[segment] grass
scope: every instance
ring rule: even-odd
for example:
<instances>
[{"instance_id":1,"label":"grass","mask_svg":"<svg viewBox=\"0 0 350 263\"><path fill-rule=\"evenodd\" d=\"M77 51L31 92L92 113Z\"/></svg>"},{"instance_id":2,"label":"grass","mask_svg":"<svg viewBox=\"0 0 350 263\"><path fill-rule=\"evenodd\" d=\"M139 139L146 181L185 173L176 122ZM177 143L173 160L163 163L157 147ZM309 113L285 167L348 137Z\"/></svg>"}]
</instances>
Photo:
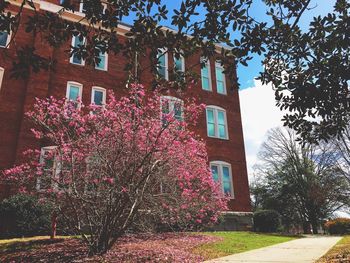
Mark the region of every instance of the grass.
<instances>
[{"instance_id":1,"label":"grass","mask_svg":"<svg viewBox=\"0 0 350 263\"><path fill-rule=\"evenodd\" d=\"M350 262L350 235L346 235L348 236L345 236L331 249L321 258L316 262L318 263L324 263L328 262L341 263Z\"/></svg>"},{"instance_id":2,"label":"grass","mask_svg":"<svg viewBox=\"0 0 350 263\"><path fill-rule=\"evenodd\" d=\"M284 242L290 241L298 237L285 236L274 234L262 234L250 232L206 232L202 234L223 238L222 241L214 242L216 243L205 244L195 248L192 253L203 255L206 259L212 259L246 251L264 247Z\"/></svg>"}]
</instances>

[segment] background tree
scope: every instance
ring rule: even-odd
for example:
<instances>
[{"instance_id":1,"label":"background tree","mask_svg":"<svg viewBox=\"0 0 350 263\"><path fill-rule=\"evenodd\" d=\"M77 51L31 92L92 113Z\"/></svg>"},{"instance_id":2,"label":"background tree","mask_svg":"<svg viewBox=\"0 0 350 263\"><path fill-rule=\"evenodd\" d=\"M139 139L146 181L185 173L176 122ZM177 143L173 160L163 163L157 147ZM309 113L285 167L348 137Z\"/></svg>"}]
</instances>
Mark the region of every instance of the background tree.
<instances>
[{"instance_id":1,"label":"background tree","mask_svg":"<svg viewBox=\"0 0 350 263\"><path fill-rule=\"evenodd\" d=\"M264 209L273 209L279 212L282 216L282 222L288 228L294 225L302 225L305 232L307 224L311 223L313 231L313 233L317 233L320 222L330 216L333 212L345 207L349 207L350 186L349 182L344 178L343 173L337 164L338 157L334 152L330 150L329 145L323 144L318 146L310 144L301 145L297 142L295 133L291 130L272 129L268 134L267 140L263 144L259 156L260 163L257 166L257 172L260 180L256 181L252 192L257 202L256 207L260 207Z\"/></svg>"},{"instance_id":2,"label":"background tree","mask_svg":"<svg viewBox=\"0 0 350 263\"><path fill-rule=\"evenodd\" d=\"M188 102L184 108L182 120L175 119L174 112L163 114L163 122L160 118L160 96L156 93L146 99L143 87L138 85L132 87L129 96L117 100L112 94L104 108L93 106L86 108L74 102L70 103L52 98L37 101L32 112L27 113L37 126L33 131L37 138L45 140L53 146L50 151L42 153L38 163L40 153L34 150L27 151L30 157L28 162L8 170L3 175L2 179L12 183L31 193L39 192L43 199L51 202L73 234L81 235L88 246L90 254L105 253L125 231L133 226L150 226L154 227L168 226L180 229L192 229L215 222L220 212L226 209L226 200L219 192L219 187L214 182L207 164L207 156L204 142L188 130L188 122L195 125L198 114L202 111L202 107Z\"/></svg>"},{"instance_id":3,"label":"background tree","mask_svg":"<svg viewBox=\"0 0 350 263\"><path fill-rule=\"evenodd\" d=\"M134 64L136 57L148 57L151 61L151 71L156 72L157 65L156 55L160 48L167 47L167 52L176 50L186 57L198 51L203 57L211 57L216 51L215 44L223 44L229 48L221 50L222 61L233 80L236 81L234 72L237 62L246 65L252 54L263 55L265 67L259 78L265 83L271 82L276 90L276 101L279 108L291 110L284 118L285 124L293 128L305 139L311 141L326 139L341 133L348 123L348 118L350 111L348 84L350 71L349 66L349 9L350 3L346 0L337 0L333 10L323 17L314 17L308 29L303 32L299 26L300 17L308 10L312 9L311 0L262 0L267 6L267 21L258 21L249 13L253 0L187 0L179 1L178 9L170 10L165 1L157 0L134 0L130 1L120 0L84 0L85 16L83 20L88 23L74 22L61 19L64 12L77 10L81 0L63 0L61 9L56 13L38 12L32 0L24 0L14 16L8 10L10 1L6 0L0 3L0 30L13 32L12 37L15 42L17 30L20 23L25 23L26 32L40 37L51 46L58 48L71 39L72 35L86 38L86 45L71 49L71 53L83 57L88 64L98 63L98 53L106 51L117 54L123 54L130 60L126 68L132 81L137 81L140 72L150 68L142 68ZM32 68L34 72L54 66L54 61L37 53L35 47L17 47L17 52L13 75L17 77L26 77ZM131 16L135 19L131 26L127 41L122 41L116 31L121 21ZM33 11L26 21L22 21L23 11L29 5ZM175 31L161 26L170 23ZM108 7L104 12L103 3Z\"/></svg>"}]
</instances>

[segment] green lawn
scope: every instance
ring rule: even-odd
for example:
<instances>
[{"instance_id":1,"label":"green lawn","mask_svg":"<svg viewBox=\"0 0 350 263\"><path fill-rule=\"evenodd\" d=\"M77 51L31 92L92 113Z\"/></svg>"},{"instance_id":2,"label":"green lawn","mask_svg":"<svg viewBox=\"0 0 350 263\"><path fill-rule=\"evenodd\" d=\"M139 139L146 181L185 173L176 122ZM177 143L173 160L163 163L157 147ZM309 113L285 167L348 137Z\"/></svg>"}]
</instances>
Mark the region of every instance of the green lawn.
<instances>
[{"instance_id":1,"label":"green lawn","mask_svg":"<svg viewBox=\"0 0 350 263\"><path fill-rule=\"evenodd\" d=\"M284 236L272 234L261 234L250 232L206 232L202 234L220 237L224 240L214 243L206 244L198 247L194 249L193 253L199 254L203 256L207 259L211 259L225 256L236 253L244 252L250 250L272 245L296 239L296 237Z\"/></svg>"}]
</instances>

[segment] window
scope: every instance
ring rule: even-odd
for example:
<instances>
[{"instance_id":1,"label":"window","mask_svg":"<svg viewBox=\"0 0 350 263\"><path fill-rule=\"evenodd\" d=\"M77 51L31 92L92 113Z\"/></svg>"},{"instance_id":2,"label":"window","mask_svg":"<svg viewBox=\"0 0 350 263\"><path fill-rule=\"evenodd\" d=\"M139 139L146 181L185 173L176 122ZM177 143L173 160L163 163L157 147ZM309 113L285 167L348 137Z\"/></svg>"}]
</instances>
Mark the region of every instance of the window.
<instances>
[{"instance_id":1,"label":"window","mask_svg":"<svg viewBox=\"0 0 350 263\"><path fill-rule=\"evenodd\" d=\"M84 1L82 1L81 3L80 1L79 8L79 12L84 13L86 13L87 10L85 9L87 9L84 3ZM105 13L107 6L107 4L105 3L101 3L103 10L103 14ZM61 4L63 4L63 0L59 0L61 1Z\"/></svg>"},{"instance_id":2,"label":"window","mask_svg":"<svg viewBox=\"0 0 350 263\"><path fill-rule=\"evenodd\" d=\"M4 68L0 67L0 89L1 91L2 84L4 73Z\"/></svg>"},{"instance_id":3,"label":"window","mask_svg":"<svg viewBox=\"0 0 350 263\"><path fill-rule=\"evenodd\" d=\"M226 91L226 87L225 74L223 73L224 69L224 68L221 64L221 62L217 61L215 64L216 82L217 92L221 94L227 94Z\"/></svg>"},{"instance_id":4,"label":"window","mask_svg":"<svg viewBox=\"0 0 350 263\"><path fill-rule=\"evenodd\" d=\"M231 197L233 198L234 197L233 184L232 178L231 165L228 163L221 161L212 161L214 162L210 162L210 167L212 172L213 180L221 185L222 192L226 195Z\"/></svg>"},{"instance_id":5,"label":"window","mask_svg":"<svg viewBox=\"0 0 350 263\"><path fill-rule=\"evenodd\" d=\"M161 99L162 120L163 124L167 124L167 120L165 119L165 115L167 115L170 113L172 113L175 119L179 121L182 121L183 119L183 102L182 100L175 97L167 96L162 96Z\"/></svg>"},{"instance_id":6,"label":"window","mask_svg":"<svg viewBox=\"0 0 350 263\"><path fill-rule=\"evenodd\" d=\"M100 59L99 63L96 63L95 68L99 70L102 70L107 71L108 61L108 54L105 52L100 52L99 55L99 59Z\"/></svg>"},{"instance_id":7,"label":"window","mask_svg":"<svg viewBox=\"0 0 350 263\"><path fill-rule=\"evenodd\" d=\"M105 105L106 101L106 90L104 88L98 87L92 87L91 100L91 104L95 104L94 105L103 107Z\"/></svg>"},{"instance_id":8,"label":"window","mask_svg":"<svg viewBox=\"0 0 350 263\"><path fill-rule=\"evenodd\" d=\"M75 82L69 81L67 85L66 98L70 101L76 102L79 98L81 101L82 97L82 91L83 87L82 84ZM79 105L77 102L76 106L79 107Z\"/></svg>"},{"instance_id":9,"label":"window","mask_svg":"<svg viewBox=\"0 0 350 263\"><path fill-rule=\"evenodd\" d=\"M202 89L204 90L211 91L212 89L211 80L210 63L209 59L203 58L201 58L201 62L205 64L204 65L201 69L201 73Z\"/></svg>"},{"instance_id":10,"label":"window","mask_svg":"<svg viewBox=\"0 0 350 263\"><path fill-rule=\"evenodd\" d=\"M168 55L167 50L163 48L158 50L157 58L158 62L158 73L159 77L163 78L167 80L168 80Z\"/></svg>"},{"instance_id":11,"label":"window","mask_svg":"<svg viewBox=\"0 0 350 263\"><path fill-rule=\"evenodd\" d=\"M207 129L207 133L209 137L213 137L223 139L228 139L227 122L226 115L226 111L223 109L219 107L215 106L208 106L206 109Z\"/></svg>"},{"instance_id":12,"label":"window","mask_svg":"<svg viewBox=\"0 0 350 263\"><path fill-rule=\"evenodd\" d=\"M86 8L84 6L84 1L81 1L79 5L79 12L84 13L86 12Z\"/></svg>"},{"instance_id":13,"label":"window","mask_svg":"<svg viewBox=\"0 0 350 263\"><path fill-rule=\"evenodd\" d=\"M41 148L40 161L40 163L43 167L42 174L38 177L36 185L37 190L40 190L52 188L57 189L57 185L59 177L60 169L59 160L58 162L57 155L57 147L55 146L49 146Z\"/></svg>"},{"instance_id":14,"label":"window","mask_svg":"<svg viewBox=\"0 0 350 263\"><path fill-rule=\"evenodd\" d=\"M85 41L85 37L73 36L72 41L72 47L74 48L78 48L84 45ZM77 54L73 54L70 58L70 63L78 65L85 65L85 61Z\"/></svg>"},{"instance_id":15,"label":"window","mask_svg":"<svg viewBox=\"0 0 350 263\"><path fill-rule=\"evenodd\" d=\"M0 47L4 47L3 48L7 47L10 41L10 34L8 32L4 31L0 31Z\"/></svg>"},{"instance_id":16,"label":"window","mask_svg":"<svg viewBox=\"0 0 350 263\"><path fill-rule=\"evenodd\" d=\"M176 72L185 72L185 61L184 57L180 54L176 54L179 56L178 59L174 53L174 68Z\"/></svg>"}]
</instances>

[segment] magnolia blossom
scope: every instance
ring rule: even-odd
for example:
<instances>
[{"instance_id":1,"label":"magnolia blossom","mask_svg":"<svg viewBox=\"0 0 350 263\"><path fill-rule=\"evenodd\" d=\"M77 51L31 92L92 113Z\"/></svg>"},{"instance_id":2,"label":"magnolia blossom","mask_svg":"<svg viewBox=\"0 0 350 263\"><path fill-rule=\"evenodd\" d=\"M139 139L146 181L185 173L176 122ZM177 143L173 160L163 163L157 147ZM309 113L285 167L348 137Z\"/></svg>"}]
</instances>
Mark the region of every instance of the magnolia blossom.
<instances>
[{"instance_id":1,"label":"magnolia blossom","mask_svg":"<svg viewBox=\"0 0 350 263\"><path fill-rule=\"evenodd\" d=\"M76 107L76 103L56 99L52 97L42 100L37 100L33 110L26 115L33 120L36 128L32 130L35 136L49 143L50 147L39 159L39 152L30 151L28 162L4 172L2 178L24 188L30 193L39 193L42 198L52 202L58 213L71 232L82 235L89 247L90 254L105 253L128 228L161 230L168 229L193 229L216 221L220 211L226 209L226 200L220 193L219 187L213 180L208 165L205 143L191 129L190 124L195 125L198 117L203 111L203 105L198 105L193 101L185 101L183 107L183 120L176 119L174 112L167 113L165 122L161 115L161 97L157 92L147 93L142 85L133 85L128 95L119 99L111 92L107 104L102 108L98 108L94 105Z\"/></svg>"}]
</instances>

